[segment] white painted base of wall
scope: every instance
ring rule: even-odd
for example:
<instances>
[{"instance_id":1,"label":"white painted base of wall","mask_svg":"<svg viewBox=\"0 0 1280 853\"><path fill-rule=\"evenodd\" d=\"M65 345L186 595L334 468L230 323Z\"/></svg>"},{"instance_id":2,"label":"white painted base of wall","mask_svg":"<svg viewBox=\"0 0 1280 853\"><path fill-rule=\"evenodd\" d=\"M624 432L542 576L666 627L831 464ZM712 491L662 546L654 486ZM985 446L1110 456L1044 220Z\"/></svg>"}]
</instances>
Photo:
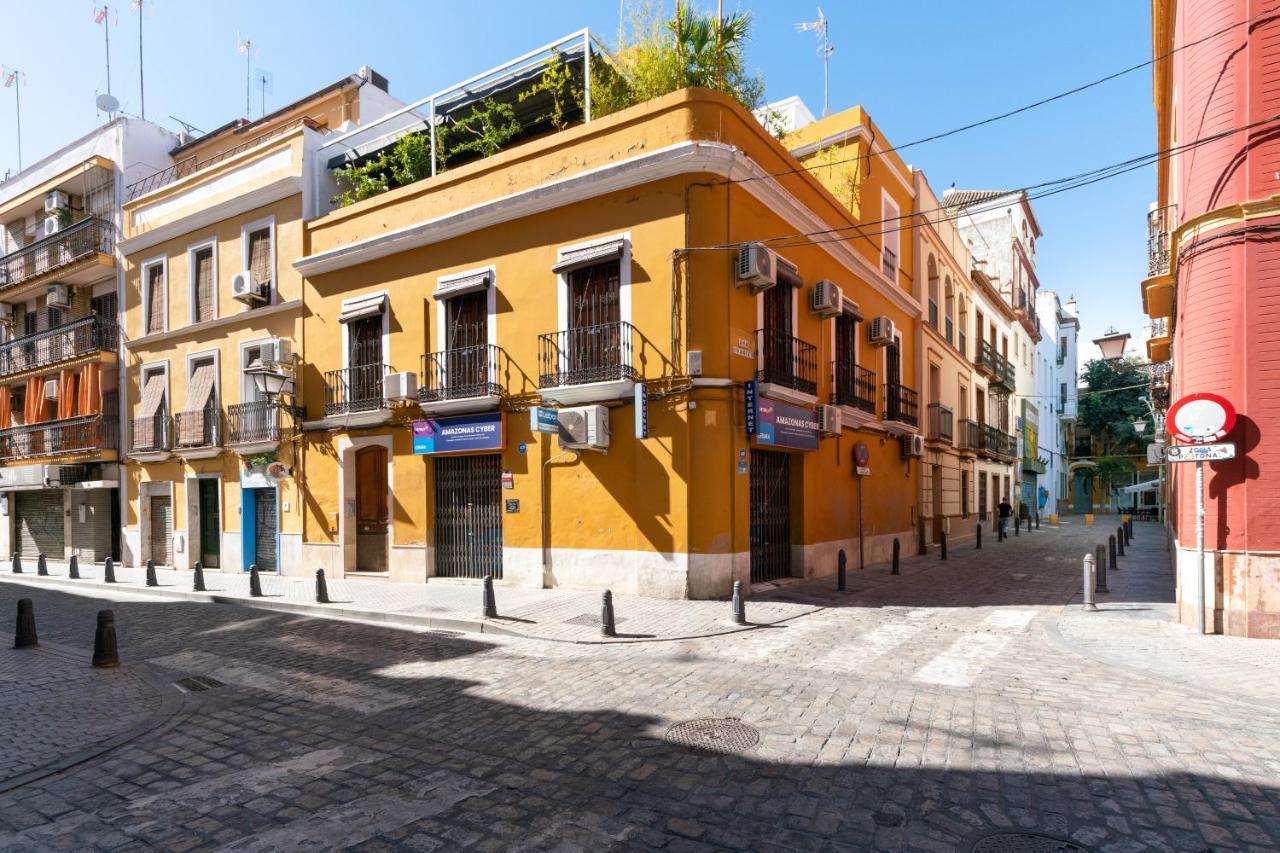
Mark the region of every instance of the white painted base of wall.
<instances>
[{"instance_id":1,"label":"white painted base of wall","mask_svg":"<svg viewBox=\"0 0 1280 853\"><path fill-rule=\"evenodd\" d=\"M144 562L141 557L141 534L139 526L125 528L123 532L121 562L124 566L140 566Z\"/></svg>"},{"instance_id":2,"label":"white painted base of wall","mask_svg":"<svg viewBox=\"0 0 1280 853\"><path fill-rule=\"evenodd\" d=\"M1197 625L1196 611L1198 572L1197 566L1198 552L1194 547L1184 547L1174 542L1174 567L1176 582L1176 599L1180 622L1193 628ZM1222 630L1224 601L1221 593L1222 579L1221 555L1207 548L1204 555L1204 593L1206 633L1216 633Z\"/></svg>"}]
</instances>

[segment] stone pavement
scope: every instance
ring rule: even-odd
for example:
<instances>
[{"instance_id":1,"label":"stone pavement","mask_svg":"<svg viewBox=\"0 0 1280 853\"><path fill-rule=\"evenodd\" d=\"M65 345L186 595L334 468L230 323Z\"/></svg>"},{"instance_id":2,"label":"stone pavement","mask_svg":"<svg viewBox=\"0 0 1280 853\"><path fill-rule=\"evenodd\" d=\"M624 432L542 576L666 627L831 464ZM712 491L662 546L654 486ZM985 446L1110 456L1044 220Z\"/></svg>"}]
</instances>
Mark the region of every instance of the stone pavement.
<instances>
[{"instance_id":1,"label":"stone pavement","mask_svg":"<svg viewBox=\"0 0 1280 853\"><path fill-rule=\"evenodd\" d=\"M0 850L817 850L956 851L998 832L1041 832L1093 851L1275 851L1280 842L1280 716L1250 696L1171 677L1149 653L1121 665L1098 655L1126 649L1134 620L1147 619L1141 586L1137 566L1164 546L1141 525L1133 557L1133 590L1113 594L1132 614L1099 613L1081 624L1070 602L1079 590L1079 559L1098 531L1066 525L1000 543L905 560L899 577L877 568L850 577L850 592L838 596L828 582L783 588L772 596L820 609L772 628L657 644L574 645L517 637L362 624L168 599L126 600L123 591L41 585L20 590L34 599L43 639L86 649L95 610L113 600L125 663L143 663L170 682L197 675L209 679L171 723L67 771L0 794ZM710 719L717 735L695 750L667 738L673 724ZM1233 666L1270 658L1270 647L1232 647ZM1186 655L1199 654L1218 639L1183 636ZM0 632L12 630L12 606L0 606Z\"/></svg>"},{"instance_id":2,"label":"stone pavement","mask_svg":"<svg viewBox=\"0 0 1280 853\"><path fill-rule=\"evenodd\" d=\"M630 642L703 637L783 623L816 611L817 604L782 600L762 603L752 609L751 627L733 625L728 601L679 601L620 595L613 596L617 637L607 640L600 635L601 595L599 591L531 589L495 584L498 619L483 619L480 582L436 578L426 583L393 583L385 580L353 578L326 580L331 604L316 604L314 579L261 573L262 598L249 596L249 573L205 571L207 594L192 592L193 572L156 569L158 588L145 587L145 568L116 566L114 571L120 588L151 596L207 602L226 602L310 615L415 625L452 630L507 634L578 643ZM49 563L50 577L37 577L33 561L27 560L22 575L11 574L11 561L0 562L0 582L108 591L101 563L80 565L81 580L71 580L63 563Z\"/></svg>"}]
</instances>

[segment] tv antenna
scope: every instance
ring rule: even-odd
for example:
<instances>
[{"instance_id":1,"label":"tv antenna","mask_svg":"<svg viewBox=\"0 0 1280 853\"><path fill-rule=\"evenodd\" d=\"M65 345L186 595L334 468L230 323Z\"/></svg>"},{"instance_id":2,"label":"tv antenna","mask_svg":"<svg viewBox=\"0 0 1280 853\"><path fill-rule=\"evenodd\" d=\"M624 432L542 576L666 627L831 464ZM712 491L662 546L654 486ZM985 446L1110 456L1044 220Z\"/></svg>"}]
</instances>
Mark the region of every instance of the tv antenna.
<instances>
[{"instance_id":1,"label":"tv antenna","mask_svg":"<svg viewBox=\"0 0 1280 853\"><path fill-rule=\"evenodd\" d=\"M170 113L169 118L178 124L182 126L187 133L191 134L204 135L204 132L195 126L171 114Z\"/></svg>"},{"instance_id":2,"label":"tv antenna","mask_svg":"<svg viewBox=\"0 0 1280 853\"><path fill-rule=\"evenodd\" d=\"M245 55L246 67L246 102L245 117L247 120L251 112L250 98L252 77L251 68L252 61L261 51L255 50L252 42L249 38L237 35L237 52L241 54Z\"/></svg>"},{"instance_id":3,"label":"tv antenna","mask_svg":"<svg viewBox=\"0 0 1280 853\"><path fill-rule=\"evenodd\" d=\"M836 48L829 41L829 21L819 6L817 10L817 20L794 24L795 32L814 32L818 43L817 54L822 57L824 74L823 93L824 94L822 116L829 115L828 97L829 83L829 58Z\"/></svg>"},{"instance_id":4,"label":"tv antenna","mask_svg":"<svg viewBox=\"0 0 1280 853\"><path fill-rule=\"evenodd\" d=\"M273 92L273 73L260 67L256 69L254 77L254 86L260 90L260 96L261 116L265 116L265 95Z\"/></svg>"}]
</instances>

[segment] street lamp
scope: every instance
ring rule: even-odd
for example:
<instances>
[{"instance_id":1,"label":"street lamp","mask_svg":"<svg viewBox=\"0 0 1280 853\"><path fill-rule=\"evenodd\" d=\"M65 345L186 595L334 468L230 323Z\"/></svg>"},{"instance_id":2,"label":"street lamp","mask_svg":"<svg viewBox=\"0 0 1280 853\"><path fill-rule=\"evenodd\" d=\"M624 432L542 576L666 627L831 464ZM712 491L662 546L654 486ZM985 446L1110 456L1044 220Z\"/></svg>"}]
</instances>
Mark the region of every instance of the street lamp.
<instances>
[{"instance_id":1,"label":"street lamp","mask_svg":"<svg viewBox=\"0 0 1280 853\"><path fill-rule=\"evenodd\" d=\"M1127 342L1131 336L1126 332L1117 332L1114 327L1109 327L1102 337L1092 340L1102 353L1103 359L1109 361L1114 361L1123 357Z\"/></svg>"},{"instance_id":2,"label":"street lamp","mask_svg":"<svg viewBox=\"0 0 1280 853\"><path fill-rule=\"evenodd\" d=\"M1147 425L1145 420L1137 420L1132 423L1135 433L1139 436L1143 435Z\"/></svg>"},{"instance_id":3,"label":"street lamp","mask_svg":"<svg viewBox=\"0 0 1280 853\"><path fill-rule=\"evenodd\" d=\"M258 362L246 369L246 373L250 374L259 393L263 394L268 400L272 400L283 393L292 393L293 379L290 371L286 371L283 365L276 362Z\"/></svg>"}]
</instances>

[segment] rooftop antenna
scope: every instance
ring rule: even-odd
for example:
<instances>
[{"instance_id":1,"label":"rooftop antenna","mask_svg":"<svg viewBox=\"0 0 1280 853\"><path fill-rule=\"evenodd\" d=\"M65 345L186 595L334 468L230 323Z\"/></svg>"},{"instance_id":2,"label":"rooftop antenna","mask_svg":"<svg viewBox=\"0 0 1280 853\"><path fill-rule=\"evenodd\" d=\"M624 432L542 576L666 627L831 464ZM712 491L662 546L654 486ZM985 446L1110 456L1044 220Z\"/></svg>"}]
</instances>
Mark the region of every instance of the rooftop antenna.
<instances>
[{"instance_id":1,"label":"rooftop antenna","mask_svg":"<svg viewBox=\"0 0 1280 853\"><path fill-rule=\"evenodd\" d=\"M110 7L105 3L101 6L94 5L94 24L102 25L104 34L106 67L106 94L111 97L111 76L109 31L113 24L118 25L118 13L114 21L109 21ZM108 113L114 113L114 110L109 110Z\"/></svg>"},{"instance_id":2,"label":"rooftop antenna","mask_svg":"<svg viewBox=\"0 0 1280 853\"><path fill-rule=\"evenodd\" d=\"M13 88L15 95L16 126L18 169L21 173L23 166L22 157L21 115L20 104L20 90L26 86L27 76L25 72L6 66L0 66L0 73L3 77L3 84L5 88Z\"/></svg>"},{"instance_id":3,"label":"rooftop antenna","mask_svg":"<svg viewBox=\"0 0 1280 853\"><path fill-rule=\"evenodd\" d=\"M795 24L794 29L798 32L814 32L817 39L818 46L817 53L822 57L824 70L824 98L822 116L829 115L828 97L829 81L829 58L836 48L829 41L829 23L820 7L817 10L817 20Z\"/></svg>"},{"instance_id":4,"label":"rooftop antenna","mask_svg":"<svg viewBox=\"0 0 1280 853\"><path fill-rule=\"evenodd\" d=\"M170 114L169 118L183 127L187 133L199 134L203 135L204 132L195 126L177 117Z\"/></svg>"},{"instance_id":5,"label":"rooftop antenna","mask_svg":"<svg viewBox=\"0 0 1280 853\"><path fill-rule=\"evenodd\" d=\"M256 85L260 90L260 94L261 116L265 116L265 95L269 93L273 93L273 73L260 67L256 70L254 80Z\"/></svg>"},{"instance_id":6,"label":"rooftop antenna","mask_svg":"<svg viewBox=\"0 0 1280 853\"><path fill-rule=\"evenodd\" d=\"M140 118L145 120L145 81L143 63L143 7L146 0L131 0L131 9L138 12L139 36L138 42L139 46L139 74L140 96Z\"/></svg>"},{"instance_id":7,"label":"rooftop antenna","mask_svg":"<svg viewBox=\"0 0 1280 853\"><path fill-rule=\"evenodd\" d=\"M251 109L250 97L252 77L251 68L252 59L258 54L254 50L252 41L246 37L237 36L237 52L246 56L246 103L245 116L246 120L250 115Z\"/></svg>"}]
</instances>

